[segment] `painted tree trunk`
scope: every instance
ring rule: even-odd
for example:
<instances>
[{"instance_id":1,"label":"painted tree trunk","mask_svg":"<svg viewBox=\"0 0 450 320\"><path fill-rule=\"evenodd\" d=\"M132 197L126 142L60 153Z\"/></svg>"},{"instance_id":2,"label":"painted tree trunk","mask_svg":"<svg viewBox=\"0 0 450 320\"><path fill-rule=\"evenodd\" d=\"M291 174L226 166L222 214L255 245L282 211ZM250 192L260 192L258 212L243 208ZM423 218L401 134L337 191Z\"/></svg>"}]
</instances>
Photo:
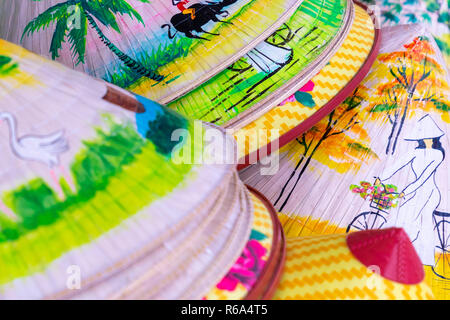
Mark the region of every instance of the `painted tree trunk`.
<instances>
[{"instance_id":1,"label":"painted tree trunk","mask_svg":"<svg viewBox=\"0 0 450 320\"><path fill-rule=\"evenodd\" d=\"M306 161L302 167L301 171L300 171L295 183L291 189L285 200L283 202L279 209L275 208L279 211L282 211L287 204L292 195L293 191L295 190L297 185L305 171L309 165L315 153L320 146L323 141L327 138L329 133L332 129L330 127L328 131L327 129L324 134L311 152Z\"/></svg>"},{"instance_id":2,"label":"painted tree trunk","mask_svg":"<svg viewBox=\"0 0 450 320\"><path fill-rule=\"evenodd\" d=\"M404 123L406 119L407 112L412 99L412 95L409 95L404 108L401 120L399 126L399 128L395 137L395 138L391 155L392 154L394 154L397 145L398 139L399 137L403 128Z\"/></svg>"},{"instance_id":3,"label":"painted tree trunk","mask_svg":"<svg viewBox=\"0 0 450 320\"><path fill-rule=\"evenodd\" d=\"M394 134L397 128L398 120L398 114L399 113L395 112L395 117L393 122L392 123L391 130L390 134L388 138L388 142L386 148L385 153L388 154L391 148L393 137L394 139Z\"/></svg>"},{"instance_id":4,"label":"painted tree trunk","mask_svg":"<svg viewBox=\"0 0 450 320\"><path fill-rule=\"evenodd\" d=\"M305 151L302 156L297 163L296 166L292 172L290 176L286 182L283 186L278 197L274 203L275 208L282 197L288 185L292 179L295 175L299 167L303 161L306 157L308 150L309 149L305 149Z\"/></svg>"},{"instance_id":5,"label":"painted tree trunk","mask_svg":"<svg viewBox=\"0 0 450 320\"><path fill-rule=\"evenodd\" d=\"M405 122L410 103L411 103L411 98L409 95L402 111L402 115L400 119L400 122L398 122L398 115L396 115L395 119L392 126L391 132L388 139L388 143L386 149L386 154L389 154L389 152L394 155L398 141L398 139L402 131L404 123Z\"/></svg>"},{"instance_id":6,"label":"painted tree trunk","mask_svg":"<svg viewBox=\"0 0 450 320\"><path fill-rule=\"evenodd\" d=\"M114 45L103 33L100 29L95 21L92 16L87 13L85 13L89 23L91 26L97 33L101 41L121 60L125 65L136 73L142 76L147 77L156 81L161 81L164 77L152 71L145 67L141 64L127 55Z\"/></svg>"}]
</instances>

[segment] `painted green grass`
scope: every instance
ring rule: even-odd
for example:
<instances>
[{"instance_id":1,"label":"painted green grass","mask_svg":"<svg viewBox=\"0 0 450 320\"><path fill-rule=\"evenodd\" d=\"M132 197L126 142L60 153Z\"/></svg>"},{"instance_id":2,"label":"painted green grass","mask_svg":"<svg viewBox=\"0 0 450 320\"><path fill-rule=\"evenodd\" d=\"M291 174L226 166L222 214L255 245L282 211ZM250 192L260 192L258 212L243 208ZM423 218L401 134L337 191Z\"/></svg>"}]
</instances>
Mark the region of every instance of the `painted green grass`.
<instances>
[{"instance_id":1,"label":"painted green grass","mask_svg":"<svg viewBox=\"0 0 450 320\"><path fill-rule=\"evenodd\" d=\"M0 242L17 239L22 235L43 225L49 225L58 219L67 208L89 200L97 190L103 189L107 186L109 178L119 173L123 166L127 165L134 161L136 155L140 153L146 142L139 136L131 125L123 126L113 122L110 118L105 118L110 129L106 131L97 127L97 138L92 141L84 141L85 148L76 157L70 169L74 178L78 193L73 195L63 181L63 187L66 191L66 199L62 201L58 200L56 194L41 178L37 178L3 195L3 201L21 218L17 224L2 225L0 221Z\"/></svg>"},{"instance_id":2,"label":"painted green grass","mask_svg":"<svg viewBox=\"0 0 450 320\"><path fill-rule=\"evenodd\" d=\"M143 66L152 70L156 70L160 67L165 65L180 57L184 57L188 54L193 43L193 39L183 37L179 37L171 42L163 46L162 44L156 49L149 53L145 51L141 52L138 56L137 59ZM104 76L103 79L120 87L126 88L132 85L142 78L142 76L125 66L121 66L117 73L109 73Z\"/></svg>"},{"instance_id":3,"label":"painted green grass","mask_svg":"<svg viewBox=\"0 0 450 320\"><path fill-rule=\"evenodd\" d=\"M272 74L258 73L243 57L230 68L223 71L191 92L169 104L170 107L192 118L215 123L221 125L251 107L258 102L272 94L286 82L299 73L325 49L327 43L335 37L343 21L343 15L346 5L346 0L335 1L329 0L305 0L290 20L273 35L265 41L278 46L280 36L277 33L290 38L282 47L287 48L292 52L290 61L279 70Z\"/></svg>"},{"instance_id":4,"label":"painted green grass","mask_svg":"<svg viewBox=\"0 0 450 320\"><path fill-rule=\"evenodd\" d=\"M69 250L91 241L111 229L119 225L122 221L138 212L155 200L166 195L182 183L193 165L186 164L175 164L165 155L155 150L155 145L148 140L142 139L131 125L126 127L112 123L109 132L97 129L98 138L93 141L85 143L86 148L78 154L71 168L79 191L75 194L68 194L66 200L62 201L57 199L54 192L40 179L36 179L7 194L4 199L22 218L21 222L15 223L0 214L1 235L0 242L0 284L6 283L18 277L22 277L41 270L50 262L56 259Z\"/></svg>"}]
</instances>

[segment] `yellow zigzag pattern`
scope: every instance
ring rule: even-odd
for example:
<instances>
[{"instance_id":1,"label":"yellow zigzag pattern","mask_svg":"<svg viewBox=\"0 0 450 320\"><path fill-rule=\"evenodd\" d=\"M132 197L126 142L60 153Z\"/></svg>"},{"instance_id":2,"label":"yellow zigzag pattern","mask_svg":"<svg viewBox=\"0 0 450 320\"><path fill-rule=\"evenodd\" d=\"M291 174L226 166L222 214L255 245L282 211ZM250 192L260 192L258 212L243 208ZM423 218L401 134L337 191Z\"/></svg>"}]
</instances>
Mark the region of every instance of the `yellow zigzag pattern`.
<instances>
[{"instance_id":1,"label":"yellow zigzag pattern","mask_svg":"<svg viewBox=\"0 0 450 320\"><path fill-rule=\"evenodd\" d=\"M340 86L338 84L334 83L319 81L317 81L317 85L318 84L322 85L320 86L326 89L329 88L327 89L334 90L332 89L339 90L340 88Z\"/></svg>"},{"instance_id":2,"label":"yellow zigzag pattern","mask_svg":"<svg viewBox=\"0 0 450 320\"><path fill-rule=\"evenodd\" d=\"M334 299L375 299L379 298L367 287L358 288L360 287L355 287L351 289L349 288L345 288L342 290L337 289L331 290L326 290L322 293L320 292L316 292L313 294L307 293L303 295L295 295L291 297L286 297L287 299L294 300L326 300L331 298Z\"/></svg>"},{"instance_id":3,"label":"yellow zigzag pattern","mask_svg":"<svg viewBox=\"0 0 450 320\"><path fill-rule=\"evenodd\" d=\"M332 243L334 242L334 239L340 238L340 234L334 234L330 235L312 236L307 237L287 238L286 242L288 246L292 246L294 249L298 247L307 246L318 244L325 244L329 242Z\"/></svg>"},{"instance_id":4,"label":"yellow zigzag pattern","mask_svg":"<svg viewBox=\"0 0 450 320\"><path fill-rule=\"evenodd\" d=\"M313 96L315 101L318 103L316 100L316 97L319 101L319 98L321 102L324 101L322 104L324 104L332 98L332 97L334 97L327 93L323 93L316 92Z\"/></svg>"},{"instance_id":5,"label":"yellow zigzag pattern","mask_svg":"<svg viewBox=\"0 0 450 320\"><path fill-rule=\"evenodd\" d=\"M339 52L335 55L338 57L348 60L348 61L343 62L343 64L346 63L354 63L354 61L350 59L360 59L364 58L365 60L365 56L358 56L353 53L355 52L351 52L347 54L343 52Z\"/></svg>"},{"instance_id":6,"label":"yellow zigzag pattern","mask_svg":"<svg viewBox=\"0 0 450 320\"><path fill-rule=\"evenodd\" d=\"M336 256L331 255L327 258L323 257L322 258L313 260L309 262L305 261L301 263L294 263L290 265L285 267L284 272L289 273L293 273L299 270L311 270L317 267L317 265L322 265L329 266L334 263L337 263L341 261L349 261L354 258L348 254L342 253Z\"/></svg>"},{"instance_id":7,"label":"yellow zigzag pattern","mask_svg":"<svg viewBox=\"0 0 450 320\"><path fill-rule=\"evenodd\" d=\"M356 44L371 46L373 42L371 41L367 41L366 38L360 37L354 37L350 36L348 37L349 41L353 42ZM361 46L347 44L346 48L353 47L356 52L362 52L365 51L361 49Z\"/></svg>"},{"instance_id":8,"label":"yellow zigzag pattern","mask_svg":"<svg viewBox=\"0 0 450 320\"><path fill-rule=\"evenodd\" d=\"M354 268L347 270L341 270L338 272L334 270L330 272L325 272L318 274L314 274L310 276L305 276L291 280L285 280L280 283L279 289L283 290L284 288L294 289L297 287L304 287L305 285L314 286L320 289L320 285L326 282L349 280L356 278L360 279L367 275L367 270L364 268Z\"/></svg>"},{"instance_id":9,"label":"yellow zigzag pattern","mask_svg":"<svg viewBox=\"0 0 450 320\"><path fill-rule=\"evenodd\" d=\"M287 240L287 254L285 268L280 284L274 298L279 299L428 299L432 298L431 290L425 282L417 285L405 285L393 282L374 273L364 266L355 258L346 245L346 234L335 234L317 237L297 238L291 238Z\"/></svg>"},{"instance_id":10,"label":"yellow zigzag pattern","mask_svg":"<svg viewBox=\"0 0 450 320\"><path fill-rule=\"evenodd\" d=\"M346 75L345 75L335 72L324 70L325 71L321 72L322 76L326 77L335 78L344 81L348 79L349 77Z\"/></svg>"}]
</instances>

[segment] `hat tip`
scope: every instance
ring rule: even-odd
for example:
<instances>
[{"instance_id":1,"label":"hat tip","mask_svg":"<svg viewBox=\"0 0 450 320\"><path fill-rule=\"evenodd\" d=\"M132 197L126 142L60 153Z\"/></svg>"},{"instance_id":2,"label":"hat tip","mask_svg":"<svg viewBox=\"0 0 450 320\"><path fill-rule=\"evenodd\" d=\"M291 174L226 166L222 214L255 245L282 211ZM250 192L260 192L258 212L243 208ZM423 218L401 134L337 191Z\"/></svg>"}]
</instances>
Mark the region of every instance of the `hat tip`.
<instances>
[{"instance_id":1,"label":"hat tip","mask_svg":"<svg viewBox=\"0 0 450 320\"><path fill-rule=\"evenodd\" d=\"M401 228L387 228L389 229L369 230L352 233L347 236L347 243L350 250L355 257L363 264L368 267L375 267L384 278L403 284L416 284L421 282L425 276L422 263L405 231Z\"/></svg>"}]
</instances>

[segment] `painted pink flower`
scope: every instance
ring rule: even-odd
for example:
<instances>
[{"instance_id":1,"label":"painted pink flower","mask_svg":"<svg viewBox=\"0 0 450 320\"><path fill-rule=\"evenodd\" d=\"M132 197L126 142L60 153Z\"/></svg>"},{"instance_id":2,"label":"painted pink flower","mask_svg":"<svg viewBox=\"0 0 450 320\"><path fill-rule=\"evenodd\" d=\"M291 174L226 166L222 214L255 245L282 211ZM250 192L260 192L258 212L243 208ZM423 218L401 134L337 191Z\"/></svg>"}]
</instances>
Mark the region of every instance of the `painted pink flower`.
<instances>
[{"instance_id":1,"label":"painted pink flower","mask_svg":"<svg viewBox=\"0 0 450 320\"><path fill-rule=\"evenodd\" d=\"M314 88L315 85L310 79L305 85L298 90L298 91L307 92L311 92Z\"/></svg>"},{"instance_id":2,"label":"painted pink flower","mask_svg":"<svg viewBox=\"0 0 450 320\"><path fill-rule=\"evenodd\" d=\"M217 288L222 290L233 291L239 283L249 290L253 286L257 279L265 264L263 258L267 250L256 240L253 239L248 241L246 247L241 255L225 277L217 284Z\"/></svg>"},{"instance_id":3,"label":"painted pink flower","mask_svg":"<svg viewBox=\"0 0 450 320\"><path fill-rule=\"evenodd\" d=\"M303 92L311 92L314 88L315 85L310 79L305 85L301 87L298 91ZM284 104L297 101L295 94L293 94L279 104L280 105L284 105Z\"/></svg>"},{"instance_id":4,"label":"painted pink flower","mask_svg":"<svg viewBox=\"0 0 450 320\"><path fill-rule=\"evenodd\" d=\"M290 96L281 102L279 105L283 105L287 103L294 102L296 101L295 95L294 94Z\"/></svg>"}]
</instances>

